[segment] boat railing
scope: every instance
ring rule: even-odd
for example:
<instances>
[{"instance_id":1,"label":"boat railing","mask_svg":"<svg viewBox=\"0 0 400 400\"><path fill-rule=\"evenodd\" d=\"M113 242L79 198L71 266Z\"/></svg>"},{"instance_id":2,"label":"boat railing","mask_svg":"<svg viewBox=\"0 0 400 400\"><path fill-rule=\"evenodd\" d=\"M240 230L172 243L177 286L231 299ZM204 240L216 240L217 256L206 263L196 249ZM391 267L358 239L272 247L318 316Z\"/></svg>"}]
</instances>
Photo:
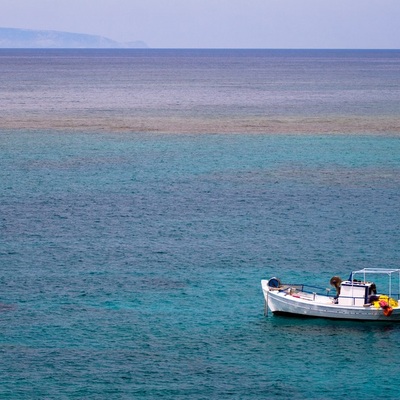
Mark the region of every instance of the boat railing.
<instances>
[{"instance_id":1,"label":"boat railing","mask_svg":"<svg viewBox=\"0 0 400 400\"><path fill-rule=\"evenodd\" d=\"M294 289L301 292L332 297L332 298L337 297L337 293L335 289L321 287L301 284L283 284L279 287L279 291L284 291L290 289L288 288ZM390 297L400 302L400 292L395 293L391 292L389 297ZM341 296L343 297L356 298L361 297L359 298L364 298L364 296L357 296L351 295L353 296ZM388 293L380 293L380 295L388 295Z\"/></svg>"},{"instance_id":2,"label":"boat railing","mask_svg":"<svg viewBox=\"0 0 400 400\"><path fill-rule=\"evenodd\" d=\"M281 291L285 291L289 289L295 290L301 292L313 294L317 295L321 295L325 296L334 297L337 295L336 290L331 290L330 288L326 288L315 286L300 284L283 284L278 288L280 292Z\"/></svg>"}]
</instances>

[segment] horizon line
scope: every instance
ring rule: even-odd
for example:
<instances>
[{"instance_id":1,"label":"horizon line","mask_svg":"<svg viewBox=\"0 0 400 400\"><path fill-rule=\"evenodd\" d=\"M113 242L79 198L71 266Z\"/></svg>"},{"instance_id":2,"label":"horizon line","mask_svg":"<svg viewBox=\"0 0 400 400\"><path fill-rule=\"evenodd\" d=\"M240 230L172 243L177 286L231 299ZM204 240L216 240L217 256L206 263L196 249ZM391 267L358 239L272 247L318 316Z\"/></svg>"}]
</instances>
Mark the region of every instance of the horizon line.
<instances>
[{"instance_id":1,"label":"horizon line","mask_svg":"<svg viewBox=\"0 0 400 400\"><path fill-rule=\"evenodd\" d=\"M281 50L300 51L321 50L325 51L329 50L336 51L399 51L400 48L356 48L334 47L329 47L325 48L319 47L257 47L147 47L143 48L135 47L93 47L0 47L0 50L114 50L118 51L135 50L143 51L160 50L274 50L283 51Z\"/></svg>"}]
</instances>

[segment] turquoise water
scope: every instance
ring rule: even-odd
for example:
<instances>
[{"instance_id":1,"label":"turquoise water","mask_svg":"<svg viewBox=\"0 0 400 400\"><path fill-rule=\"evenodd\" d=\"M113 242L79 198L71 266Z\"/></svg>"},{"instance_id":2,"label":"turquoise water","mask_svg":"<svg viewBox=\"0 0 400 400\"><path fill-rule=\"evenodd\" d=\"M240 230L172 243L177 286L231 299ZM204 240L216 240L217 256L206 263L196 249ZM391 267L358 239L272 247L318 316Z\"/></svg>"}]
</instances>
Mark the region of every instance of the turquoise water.
<instances>
[{"instance_id":1,"label":"turquoise water","mask_svg":"<svg viewBox=\"0 0 400 400\"><path fill-rule=\"evenodd\" d=\"M327 288L332 275L347 277L350 270L366 267L400 267L400 143L397 135L274 135L102 133L43 130L4 130L0 131L1 220L0 331L0 398L8 399L248 398L319 399L335 398L362 399L396 399L400 390L398 361L400 325L298 319L265 315L260 280L275 275L286 281L299 281Z\"/></svg>"}]
</instances>

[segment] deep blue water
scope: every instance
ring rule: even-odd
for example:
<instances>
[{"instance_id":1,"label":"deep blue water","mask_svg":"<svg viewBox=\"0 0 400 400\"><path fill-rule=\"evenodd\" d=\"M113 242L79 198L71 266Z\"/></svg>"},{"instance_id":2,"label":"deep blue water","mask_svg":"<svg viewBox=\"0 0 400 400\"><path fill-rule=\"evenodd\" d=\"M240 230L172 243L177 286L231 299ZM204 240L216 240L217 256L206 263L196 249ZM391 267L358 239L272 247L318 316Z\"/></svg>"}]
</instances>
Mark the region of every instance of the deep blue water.
<instances>
[{"instance_id":1,"label":"deep blue water","mask_svg":"<svg viewBox=\"0 0 400 400\"><path fill-rule=\"evenodd\" d=\"M400 267L400 142L396 132L330 135L322 134L183 134L130 131L39 129L4 128L0 129L0 267L0 399L51 399L212 398L353 399L398 398L399 380L400 325L298 319L264 315L264 303L259 280L275 275L283 280L301 282L326 288L332 275L347 277L351 270L367 267ZM50 118L51 112L46 108L40 118ZM203 102L202 92L189 95ZM154 101L146 94L143 103ZM71 100L67 89L64 99ZM233 113L233 104L225 110ZM63 106L54 105L58 113ZM210 108L201 116L206 119Z\"/></svg>"}]
</instances>

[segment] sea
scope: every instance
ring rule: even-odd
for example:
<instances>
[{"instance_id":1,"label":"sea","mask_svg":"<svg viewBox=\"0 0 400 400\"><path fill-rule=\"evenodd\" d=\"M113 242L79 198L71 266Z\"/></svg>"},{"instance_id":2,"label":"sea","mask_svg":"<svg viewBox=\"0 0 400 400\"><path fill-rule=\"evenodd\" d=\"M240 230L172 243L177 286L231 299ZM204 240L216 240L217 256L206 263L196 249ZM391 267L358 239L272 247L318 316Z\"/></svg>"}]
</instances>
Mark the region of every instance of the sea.
<instances>
[{"instance_id":1,"label":"sea","mask_svg":"<svg viewBox=\"0 0 400 400\"><path fill-rule=\"evenodd\" d=\"M400 50L25 50L1 49L0 54L0 399L374 399L399 399L400 387L400 324L356 322L276 316L265 310L260 280L274 276L285 282L310 284L326 290L333 275L348 278L350 271L368 267L400 268Z\"/></svg>"}]
</instances>

